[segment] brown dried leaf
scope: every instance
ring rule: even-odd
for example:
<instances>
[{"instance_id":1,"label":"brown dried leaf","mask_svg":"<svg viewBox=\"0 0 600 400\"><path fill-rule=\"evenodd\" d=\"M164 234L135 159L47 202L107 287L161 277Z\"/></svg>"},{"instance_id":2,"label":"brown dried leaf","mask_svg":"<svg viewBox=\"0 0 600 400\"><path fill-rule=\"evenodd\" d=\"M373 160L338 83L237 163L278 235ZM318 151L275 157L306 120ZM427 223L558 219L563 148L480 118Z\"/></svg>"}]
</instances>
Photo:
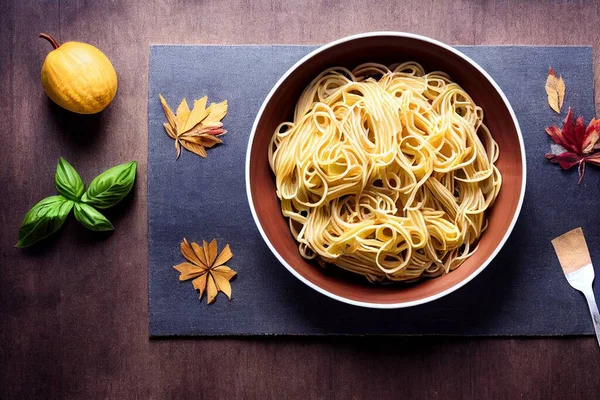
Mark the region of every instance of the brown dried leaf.
<instances>
[{"instance_id":1,"label":"brown dried leaf","mask_svg":"<svg viewBox=\"0 0 600 400\"><path fill-rule=\"evenodd\" d=\"M185 237L180 245L180 250L183 256L190 262L197 265L204 265L206 268L206 264L201 262L199 258L198 258L186 238L185 240Z\"/></svg>"},{"instance_id":2,"label":"brown dried leaf","mask_svg":"<svg viewBox=\"0 0 600 400\"><path fill-rule=\"evenodd\" d=\"M207 108L207 98L206 96L194 102L194 108L190 110L185 97L178 107L176 114L172 112L163 96L159 95L168 123L163 124L169 137L175 140L175 146L178 159L181 153L181 146L188 150L202 157L206 157L206 149L223 142L215 137L226 133L226 130L222 129L223 124L220 119L224 118L227 112L227 100L220 103L213 103Z\"/></svg>"},{"instance_id":3,"label":"brown dried leaf","mask_svg":"<svg viewBox=\"0 0 600 400\"><path fill-rule=\"evenodd\" d=\"M194 288L199 291L199 298L201 299L205 290L207 282L207 278L210 274L206 273L197 278L192 281L193 285Z\"/></svg>"},{"instance_id":4,"label":"brown dried leaf","mask_svg":"<svg viewBox=\"0 0 600 400\"><path fill-rule=\"evenodd\" d=\"M209 274L207 281L207 303L209 304L213 303L219 291L211 274Z\"/></svg>"},{"instance_id":5,"label":"brown dried leaf","mask_svg":"<svg viewBox=\"0 0 600 400\"><path fill-rule=\"evenodd\" d=\"M562 76L557 76L552 68L550 68L546 83L545 88L548 98L548 102L550 106L555 112L560 113L563 104L565 91L566 87Z\"/></svg>"},{"instance_id":6,"label":"brown dried leaf","mask_svg":"<svg viewBox=\"0 0 600 400\"><path fill-rule=\"evenodd\" d=\"M202 268L194 264L184 262L173 267L181 273L179 279L182 281L198 277L206 271Z\"/></svg>"},{"instance_id":7,"label":"brown dried leaf","mask_svg":"<svg viewBox=\"0 0 600 400\"><path fill-rule=\"evenodd\" d=\"M189 107L185 98L181 102L177 109L176 113L177 121L177 130L178 136L183 133L183 129L191 113Z\"/></svg>"},{"instance_id":8,"label":"brown dried leaf","mask_svg":"<svg viewBox=\"0 0 600 400\"><path fill-rule=\"evenodd\" d=\"M176 123L177 119L175 115L170 108L167 103L163 96L159 94L159 97L164 111L167 118L169 124L170 124L174 131L176 130Z\"/></svg>"},{"instance_id":9,"label":"brown dried leaf","mask_svg":"<svg viewBox=\"0 0 600 400\"><path fill-rule=\"evenodd\" d=\"M207 97L208 96L204 96L204 97L194 102L194 107L183 129L182 134L187 132L192 129L202 121L208 114L209 110L206 109Z\"/></svg>"},{"instance_id":10,"label":"brown dried leaf","mask_svg":"<svg viewBox=\"0 0 600 400\"><path fill-rule=\"evenodd\" d=\"M207 154L204 146L197 144L192 141L187 140L187 138L182 138L180 141L181 145L187 150L196 154L204 158L206 158Z\"/></svg>"},{"instance_id":11,"label":"brown dried leaf","mask_svg":"<svg viewBox=\"0 0 600 400\"><path fill-rule=\"evenodd\" d=\"M208 108L209 112L202 124L208 124L221 121L225 116L227 112L228 105L226 100L222 101L224 102L218 103L212 103Z\"/></svg>"},{"instance_id":12,"label":"brown dried leaf","mask_svg":"<svg viewBox=\"0 0 600 400\"><path fill-rule=\"evenodd\" d=\"M211 274L215 282L217 289L227 295L228 298L231 299L231 286L228 279L226 277L215 271Z\"/></svg>"},{"instance_id":13,"label":"brown dried leaf","mask_svg":"<svg viewBox=\"0 0 600 400\"><path fill-rule=\"evenodd\" d=\"M209 134L213 136L217 136L224 133L222 127L223 126L222 122L212 122L214 123L206 124L202 123L198 125L194 128L183 134L186 135L193 136L197 136L205 134Z\"/></svg>"},{"instance_id":14,"label":"brown dried leaf","mask_svg":"<svg viewBox=\"0 0 600 400\"><path fill-rule=\"evenodd\" d=\"M231 259L233 255L230 249L229 245L226 245L217 258L214 263L215 264L220 266Z\"/></svg>"},{"instance_id":15,"label":"brown dried leaf","mask_svg":"<svg viewBox=\"0 0 600 400\"><path fill-rule=\"evenodd\" d=\"M192 279L193 286L197 291L198 289L200 300L206 290L208 304L213 303L219 291L223 292L231 300L231 285L229 281L236 275L236 272L223 264L232 258L233 255L229 246L227 244L217 257L218 247L216 239L214 239L209 243L203 241L202 247L193 241L190 245L184 238L180 247L183 255L189 262L184 262L173 267L180 272L179 281Z\"/></svg>"},{"instance_id":16,"label":"brown dried leaf","mask_svg":"<svg viewBox=\"0 0 600 400\"><path fill-rule=\"evenodd\" d=\"M210 244L205 241L203 241L203 246L206 257L207 257L207 261L212 265L214 262L216 258L217 254L217 246L216 239L212 239L214 240L210 242Z\"/></svg>"},{"instance_id":17,"label":"brown dried leaf","mask_svg":"<svg viewBox=\"0 0 600 400\"><path fill-rule=\"evenodd\" d=\"M173 139L177 139L177 136L175 132L169 123L164 123L163 125L168 135Z\"/></svg>"},{"instance_id":18,"label":"brown dried leaf","mask_svg":"<svg viewBox=\"0 0 600 400\"><path fill-rule=\"evenodd\" d=\"M185 134L181 139L204 147L210 148L218 144L222 143L222 140L215 136L206 134L198 135L189 135Z\"/></svg>"},{"instance_id":19,"label":"brown dried leaf","mask_svg":"<svg viewBox=\"0 0 600 400\"><path fill-rule=\"evenodd\" d=\"M213 269L213 273L217 273L217 272L221 275L225 277L229 280L235 276L236 272L227 266L223 265L222 265Z\"/></svg>"},{"instance_id":20,"label":"brown dried leaf","mask_svg":"<svg viewBox=\"0 0 600 400\"><path fill-rule=\"evenodd\" d=\"M204 146L210 148L216 145L222 143L222 140L215 136L211 135L202 135L201 138L203 147Z\"/></svg>"},{"instance_id":21,"label":"brown dried leaf","mask_svg":"<svg viewBox=\"0 0 600 400\"><path fill-rule=\"evenodd\" d=\"M203 250L197 243L193 242L192 243L192 248L195 254L201 262L204 265L208 266L209 264L207 261Z\"/></svg>"}]
</instances>

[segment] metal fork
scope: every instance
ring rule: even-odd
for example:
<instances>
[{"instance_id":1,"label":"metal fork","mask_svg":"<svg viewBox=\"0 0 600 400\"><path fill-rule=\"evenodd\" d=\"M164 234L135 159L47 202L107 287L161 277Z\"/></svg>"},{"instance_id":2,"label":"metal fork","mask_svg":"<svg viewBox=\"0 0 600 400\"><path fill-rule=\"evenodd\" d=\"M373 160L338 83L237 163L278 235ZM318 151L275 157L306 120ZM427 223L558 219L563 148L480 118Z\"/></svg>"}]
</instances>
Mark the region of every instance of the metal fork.
<instances>
[{"instance_id":1,"label":"metal fork","mask_svg":"<svg viewBox=\"0 0 600 400\"><path fill-rule=\"evenodd\" d=\"M565 277L571 286L583 293L587 301L589 309L591 314L596 335L599 344L600 346L600 313L595 298L592 286L595 276L594 269L592 264L588 264L573 272L565 273Z\"/></svg>"}]
</instances>

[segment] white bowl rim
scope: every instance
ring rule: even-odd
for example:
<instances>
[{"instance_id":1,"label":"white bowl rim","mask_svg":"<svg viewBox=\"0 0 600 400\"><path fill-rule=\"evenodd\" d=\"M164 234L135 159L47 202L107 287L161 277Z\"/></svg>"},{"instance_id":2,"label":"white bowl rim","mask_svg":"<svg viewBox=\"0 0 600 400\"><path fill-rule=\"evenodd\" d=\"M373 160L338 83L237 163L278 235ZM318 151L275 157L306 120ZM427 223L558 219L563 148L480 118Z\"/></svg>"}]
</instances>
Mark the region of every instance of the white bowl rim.
<instances>
[{"instance_id":1,"label":"white bowl rim","mask_svg":"<svg viewBox=\"0 0 600 400\"><path fill-rule=\"evenodd\" d=\"M519 124L512 107L502 90L490 75L477 63L454 47L424 36L412 33L391 31L376 31L351 35L334 41L319 47L309 53L289 68L273 87L264 100L256 117L250 134L246 156L245 178L247 198L254 221L263 239L271 251L283 266L297 278L311 288L335 300L356 306L378 309L391 309L412 307L430 302L447 295L464 286L482 272L496 256L502 248L512 232L521 211L526 187L526 158L523 138ZM451 52L465 60L478 70L492 85L501 97L510 114L517 131L520 146L523 171L522 185L517 207L511 222L502 239L496 248L480 266L464 279L447 289L436 294L412 301L395 303L375 303L352 300L332 293L316 285L305 278L286 262L269 240L257 216L250 188L250 162L252 150L252 145L259 121L268 103L275 92L284 81L301 65L314 56L330 48L340 44L358 39L378 36L392 36L419 40L433 44Z\"/></svg>"}]
</instances>

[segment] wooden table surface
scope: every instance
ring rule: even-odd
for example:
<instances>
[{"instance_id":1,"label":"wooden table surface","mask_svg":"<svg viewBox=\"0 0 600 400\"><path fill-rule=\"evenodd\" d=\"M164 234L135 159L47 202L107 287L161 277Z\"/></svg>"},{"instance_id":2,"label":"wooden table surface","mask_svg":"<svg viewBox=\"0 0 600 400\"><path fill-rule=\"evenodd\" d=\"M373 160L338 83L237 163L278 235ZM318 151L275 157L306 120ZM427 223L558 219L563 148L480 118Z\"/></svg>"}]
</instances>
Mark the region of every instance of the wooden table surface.
<instances>
[{"instance_id":1,"label":"wooden table surface","mask_svg":"<svg viewBox=\"0 0 600 400\"><path fill-rule=\"evenodd\" d=\"M289 337L149 340L147 323L147 246L146 237L147 83L149 43L227 44L258 43L318 44L362 31L393 30L420 33L451 44L593 45L597 56L600 43L600 3L589 1L417 1L254 0L236 1L19 1L3 1L0 14L0 71L1 115L6 123L1 132L0 211L0 399L52 398L178 398L362 398L591 399L600 397L600 348L593 337L541 338L342 337L308 338ZM39 246L24 250L14 248L21 219L29 208L42 197L54 194L53 173L59 155L67 158L87 181L109 166L134 159L140 161L135 191L125 203L107 213L117 228L112 235L91 234L70 219L60 233ZM61 110L46 98L39 81L41 65L51 46L36 36L45 31L61 41L75 40L93 43L110 57L119 75L119 92L111 107L97 116L77 116ZM600 83L600 69L595 62L595 83Z\"/></svg>"}]
</instances>

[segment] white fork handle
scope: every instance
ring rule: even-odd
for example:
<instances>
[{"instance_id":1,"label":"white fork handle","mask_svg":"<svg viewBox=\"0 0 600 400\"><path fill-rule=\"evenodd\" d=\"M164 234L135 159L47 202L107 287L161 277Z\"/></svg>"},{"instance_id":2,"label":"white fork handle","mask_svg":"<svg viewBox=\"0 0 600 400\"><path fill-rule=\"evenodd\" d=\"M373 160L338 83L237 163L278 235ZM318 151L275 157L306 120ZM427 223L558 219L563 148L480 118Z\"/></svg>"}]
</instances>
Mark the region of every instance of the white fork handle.
<instances>
[{"instance_id":1,"label":"white fork handle","mask_svg":"<svg viewBox=\"0 0 600 400\"><path fill-rule=\"evenodd\" d=\"M581 290L585 296L590 310L596 335L599 344L600 346L600 314L591 285L582 290Z\"/></svg>"}]
</instances>

